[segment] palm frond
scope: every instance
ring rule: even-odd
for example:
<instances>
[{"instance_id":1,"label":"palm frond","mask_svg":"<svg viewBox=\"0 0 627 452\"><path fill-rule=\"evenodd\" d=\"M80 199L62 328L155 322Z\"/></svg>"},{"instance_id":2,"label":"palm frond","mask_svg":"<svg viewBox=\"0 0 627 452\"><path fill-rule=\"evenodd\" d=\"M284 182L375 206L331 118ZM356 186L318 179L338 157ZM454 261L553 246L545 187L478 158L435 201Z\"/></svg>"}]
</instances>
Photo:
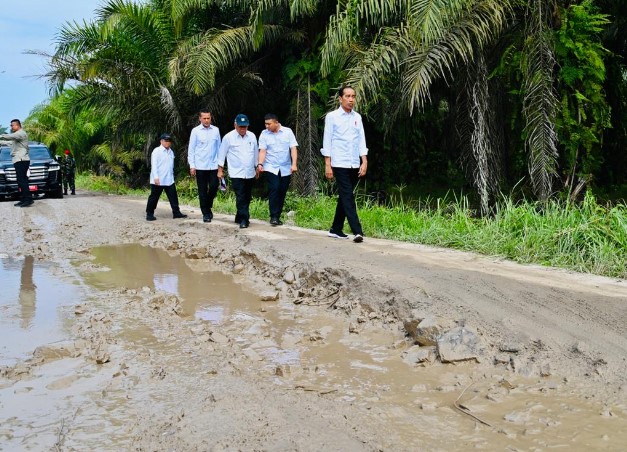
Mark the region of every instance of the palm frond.
<instances>
[{"instance_id":1,"label":"palm frond","mask_svg":"<svg viewBox=\"0 0 627 452\"><path fill-rule=\"evenodd\" d=\"M555 177L558 154L557 147L557 136L554 125L558 101L554 87L554 77L553 73L556 63L552 46L549 24L550 11L549 6L552 0L531 0L529 4L526 34L524 69L524 85L523 114L526 123L525 127L526 145L529 155L529 172L534 192L540 200L547 200L552 194L553 181Z\"/></svg>"}]
</instances>

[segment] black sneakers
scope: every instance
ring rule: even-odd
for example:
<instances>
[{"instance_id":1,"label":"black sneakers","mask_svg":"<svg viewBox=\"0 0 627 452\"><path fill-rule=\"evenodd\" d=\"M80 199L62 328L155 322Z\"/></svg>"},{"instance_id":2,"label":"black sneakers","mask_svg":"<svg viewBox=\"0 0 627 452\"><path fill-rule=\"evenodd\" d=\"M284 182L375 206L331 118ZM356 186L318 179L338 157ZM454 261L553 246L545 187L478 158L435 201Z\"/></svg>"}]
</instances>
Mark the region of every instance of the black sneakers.
<instances>
[{"instance_id":1,"label":"black sneakers","mask_svg":"<svg viewBox=\"0 0 627 452\"><path fill-rule=\"evenodd\" d=\"M154 214L147 214L146 216L146 220L149 221L154 221L156 220L156 216L155 218Z\"/></svg>"},{"instance_id":2,"label":"black sneakers","mask_svg":"<svg viewBox=\"0 0 627 452\"><path fill-rule=\"evenodd\" d=\"M283 225L283 222L278 218L271 218L270 220L270 224L273 226L278 226Z\"/></svg>"},{"instance_id":3,"label":"black sneakers","mask_svg":"<svg viewBox=\"0 0 627 452\"><path fill-rule=\"evenodd\" d=\"M187 215L180 212L176 212L178 213L174 213L173 216L174 219L180 219L189 217Z\"/></svg>"},{"instance_id":4,"label":"black sneakers","mask_svg":"<svg viewBox=\"0 0 627 452\"><path fill-rule=\"evenodd\" d=\"M244 220L240 222L239 227L241 229L248 228L250 224L248 220Z\"/></svg>"},{"instance_id":5,"label":"black sneakers","mask_svg":"<svg viewBox=\"0 0 627 452\"><path fill-rule=\"evenodd\" d=\"M338 232L331 229L328 233L328 237L336 238L341 239L348 239L349 237L347 235L340 231Z\"/></svg>"}]
</instances>

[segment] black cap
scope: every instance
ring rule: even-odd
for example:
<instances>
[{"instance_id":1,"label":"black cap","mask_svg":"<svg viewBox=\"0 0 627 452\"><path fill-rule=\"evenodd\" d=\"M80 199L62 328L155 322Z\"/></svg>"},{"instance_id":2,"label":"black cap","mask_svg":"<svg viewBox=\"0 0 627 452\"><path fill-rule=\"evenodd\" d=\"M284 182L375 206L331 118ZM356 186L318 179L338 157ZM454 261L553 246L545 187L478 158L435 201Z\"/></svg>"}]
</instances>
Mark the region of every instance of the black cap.
<instances>
[{"instance_id":1,"label":"black cap","mask_svg":"<svg viewBox=\"0 0 627 452\"><path fill-rule=\"evenodd\" d=\"M172 140L172 136L168 133L164 133L160 136L160 140L166 140L170 141Z\"/></svg>"}]
</instances>

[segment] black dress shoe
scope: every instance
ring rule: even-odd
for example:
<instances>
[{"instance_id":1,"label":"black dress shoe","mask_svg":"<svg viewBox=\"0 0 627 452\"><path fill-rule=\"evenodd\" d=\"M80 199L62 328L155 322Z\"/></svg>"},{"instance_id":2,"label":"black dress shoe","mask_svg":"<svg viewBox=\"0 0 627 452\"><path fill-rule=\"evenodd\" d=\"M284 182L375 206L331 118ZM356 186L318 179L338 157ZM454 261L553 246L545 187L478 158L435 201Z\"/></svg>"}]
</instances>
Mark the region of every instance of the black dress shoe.
<instances>
[{"instance_id":1,"label":"black dress shoe","mask_svg":"<svg viewBox=\"0 0 627 452\"><path fill-rule=\"evenodd\" d=\"M75 195L76 194L74 190L73 192L72 190L71 195Z\"/></svg>"},{"instance_id":2,"label":"black dress shoe","mask_svg":"<svg viewBox=\"0 0 627 452\"><path fill-rule=\"evenodd\" d=\"M149 221L155 221L156 219L156 217L152 214L147 214L146 216L146 220Z\"/></svg>"},{"instance_id":3,"label":"black dress shoe","mask_svg":"<svg viewBox=\"0 0 627 452\"><path fill-rule=\"evenodd\" d=\"M19 207L21 207L23 203L23 201L18 201L18 202L14 204L14 206Z\"/></svg>"},{"instance_id":4,"label":"black dress shoe","mask_svg":"<svg viewBox=\"0 0 627 452\"><path fill-rule=\"evenodd\" d=\"M250 223L249 222L248 220L242 220L239 225L240 229L248 228Z\"/></svg>"},{"instance_id":5,"label":"black dress shoe","mask_svg":"<svg viewBox=\"0 0 627 452\"><path fill-rule=\"evenodd\" d=\"M180 212L176 212L178 213L174 213L173 216L174 219L180 219L189 217L187 215Z\"/></svg>"},{"instance_id":6,"label":"black dress shoe","mask_svg":"<svg viewBox=\"0 0 627 452\"><path fill-rule=\"evenodd\" d=\"M23 207L28 207L34 204L34 201L32 200L27 200L23 201L19 207L25 208Z\"/></svg>"},{"instance_id":7,"label":"black dress shoe","mask_svg":"<svg viewBox=\"0 0 627 452\"><path fill-rule=\"evenodd\" d=\"M278 226L283 225L283 223L280 219L276 218L271 218L270 223L273 226Z\"/></svg>"},{"instance_id":8,"label":"black dress shoe","mask_svg":"<svg viewBox=\"0 0 627 452\"><path fill-rule=\"evenodd\" d=\"M207 215L203 215L203 222L208 223L210 223L212 220L211 216Z\"/></svg>"}]
</instances>

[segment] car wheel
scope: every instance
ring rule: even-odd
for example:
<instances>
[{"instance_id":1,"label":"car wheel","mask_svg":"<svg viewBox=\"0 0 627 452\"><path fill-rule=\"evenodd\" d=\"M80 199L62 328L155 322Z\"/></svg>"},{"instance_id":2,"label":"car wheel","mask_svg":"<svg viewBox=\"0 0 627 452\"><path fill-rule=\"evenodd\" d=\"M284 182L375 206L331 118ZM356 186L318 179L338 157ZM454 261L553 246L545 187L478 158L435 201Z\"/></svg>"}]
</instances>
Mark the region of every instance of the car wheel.
<instances>
[{"instance_id":1,"label":"car wheel","mask_svg":"<svg viewBox=\"0 0 627 452\"><path fill-rule=\"evenodd\" d=\"M62 187L59 187L59 188L51 192L49 192L48 197L56 199L62 199L63 197L63 191Z\"/></svg>"}]
</instances>

